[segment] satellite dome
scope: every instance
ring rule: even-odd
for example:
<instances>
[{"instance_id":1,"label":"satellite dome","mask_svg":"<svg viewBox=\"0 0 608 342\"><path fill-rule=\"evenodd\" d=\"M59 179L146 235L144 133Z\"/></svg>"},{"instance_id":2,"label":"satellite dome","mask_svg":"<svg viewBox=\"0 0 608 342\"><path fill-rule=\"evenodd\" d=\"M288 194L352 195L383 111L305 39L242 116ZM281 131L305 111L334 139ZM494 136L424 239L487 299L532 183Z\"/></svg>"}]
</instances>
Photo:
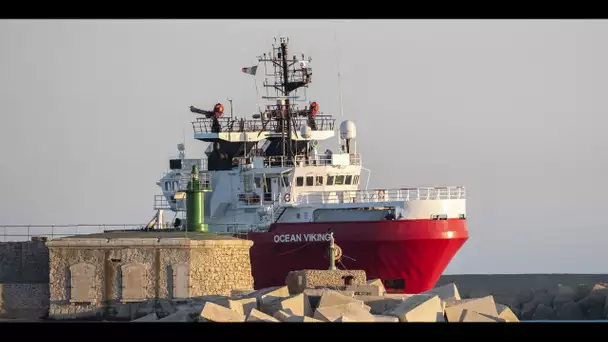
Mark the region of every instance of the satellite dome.
<instances>
[{"instance_id":1,"label":"satellite dome","mask_svg":"<svg viewBox=\"0 0 608 342\"><path fill-rule=\"evenodd\" d=\"M307 125L303 125L300 130L301 136L305 139L309 139L311 136L311 128Z\"/></svg>"},{"instance_id":2,"label":"satellite dome","mask_svg":"<svg viewBox=\"0 0 608 342\"><path fill-rule=\"evenodd\" d=\"M356 128L355 123L349 120L346 120L341 123L340 128L340 137L343 139L352 139L356 137Z\"/></svg>"}]
</instances>

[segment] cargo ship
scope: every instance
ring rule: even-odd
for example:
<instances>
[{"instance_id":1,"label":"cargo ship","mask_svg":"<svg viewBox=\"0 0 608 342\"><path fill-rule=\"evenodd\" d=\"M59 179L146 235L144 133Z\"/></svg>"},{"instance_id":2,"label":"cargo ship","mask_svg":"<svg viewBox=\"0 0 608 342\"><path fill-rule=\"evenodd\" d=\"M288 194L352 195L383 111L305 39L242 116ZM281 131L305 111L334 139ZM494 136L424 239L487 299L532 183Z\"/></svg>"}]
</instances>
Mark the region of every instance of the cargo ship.
<instances>
[{"instance_id":1,"label":"cargo ship","mask_svg":"<svg viewBox=\"0 0 608 342\"><path fill-rule=\"evenodd\" d=\"M312 84L312 59L304 56L289 55L289 37L275 37L271 51L258 57L257 65L241 68L248 78L263 75L261 100L266 104L249 117L238 117L234 115L230 98L230 114L226 113L223 104L214 102L204 109L191 106L190 111L198 117L192 122L194 139L208 144L205 158L186 158L184 143L178 145L178 156L169 160L169 169L157 183L163 193L154 197L155 214L148 227L181 229L186 226L184 190L195 164L200 181L210 190L204 193L203 215L208 231L242 236L255 242L250 252L255 288L283 285L289 271L303 269L327 269L330 262L328 247L331 239L335 244L335 267L342 269L363 269L369 278L380 278L389 293L418 293L431 289L454 256L468 239L465 187L459 186L411 187L388 189L368 189L370 173L365 178L361 154L357 152L356 127L352 120L344 120L336 127L334 117L321 111L318 103L307 99L306 89ZM320 143L338 137L337 146L322 149ZM166 211L172 212L174 216L167 221Z\"/></svg>"}]
</instances>

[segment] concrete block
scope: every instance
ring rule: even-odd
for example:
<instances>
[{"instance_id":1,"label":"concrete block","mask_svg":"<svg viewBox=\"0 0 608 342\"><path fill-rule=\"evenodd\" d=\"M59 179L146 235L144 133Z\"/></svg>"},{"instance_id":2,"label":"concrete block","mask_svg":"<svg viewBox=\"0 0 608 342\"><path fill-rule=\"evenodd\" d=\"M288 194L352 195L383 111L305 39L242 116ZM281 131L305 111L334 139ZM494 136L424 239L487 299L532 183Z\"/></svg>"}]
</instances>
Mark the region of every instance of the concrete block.
<instances>
[{"instance_id":1,"label":"concrete block","mask_svg":"<svg viewBox=\"0 0 608 342\"><path fill-rule=\"evenodd\" d=\"M311 307L314 311L318 307L321 297L323 294L329 291L333 291L341 294L347 297L349 297L353 298L354 296L354 292L352 291L341 291L325 289L306 289L302 292L308 296Z\"/></svg>"},{"instance_id":2,"label":"concrete block","mask_svg":"<svg viewBox=\"0 0 608 342\"><path fill-rule=\"evenodd\" d=\"M156 301L152 299L153 300L148 300L143 303L142 302L138 309L137 312L137 316L145 316L155 312Z\"/></svg>"},{"instance_id":3,"label":"concrete block","mask_svg":"<svg viewBox=\"0 0 608 342\"><path fill-rule=\"evenodd\" d=\"M212 302L217 304L223 302L224 302L228 299L230 299L226 296L220 295L206 295L204 296L194 297L190 299L193 301L204 303L205 302Z\"/></svg>"},{"instance_id":4,"label":"concrete block","mask_svg":"<svg viewBox=\"0 0 608 342\"><path fill-rule=\"evenodd\" d=\"M562 305L557 312L557 318L560 320L585 320L586 318L582 310L576 303L572 302L567 302Z\"/></svg>"},{"instance_id":5,"label":"concrete block","mask_svg":"<svg viewBox=\"0 0 608 342\"><path fill-rule=\"evenodd\" d=\"M606 283L596 283L591 290L591 292L596 292L594 293L600 294L604 297L608 296L608 284Z\"/></svg>"},{"instance_id":6,"label":"concrete block","mask_svg":"<svg viewBox=\"0 0 608 342\"><path fill-rule=\"evenodd\" d=\"M368 285L377 286L379 289L379 295L382 296L386 295L387 293L385 288L381 280L379 279L377 279L367 280L366 285Z\"/></svg>"},{"instance_id":7,"label":"concrete block","mask_svg":"<svg viewBox=\"0 0 608 342\"><path fill-rule=\"evenodd\" d=\"M472 310L465 309L464 308L462 317L460 321L461 322L504 322L504 320L500 318L482 314L474 311Z\"/></svg>"},{"instance_id":8,"label":"concrete block","mask_svg":"<svg viewBox=\"0 0 608 342\"><path fill-rule=\"evenodd\" d=\"M237 299L229 300L229 308L243 314L244 315L249 315L250 313L253 309L257 309L257 300L254 298L244 298L240 299Z\"/></svg>"},{"instance_id":9,"label":"concrete block","mask_svg":"<svg viewBox=\"0 0 608 342\"><path fill-rule=\"evenodd\" d=\"M557 294L560 295L575 295L576 293L576 291L571 287L566 285L560 284L558 284L557 290Z\"/></svg>"},{"instance_id":10,"label":"concrete block","mask_svg":"<svg viewBox=\"0 0 608 342\"><path fill-rule=\"evenodd\" d=\"M350 286L345 286L345 290L348 291L353 291L355 295L356 296L360 296L364 295L369 296L381 296L382 294L383 289L375 285L354 285Z\"/></svg>"},{"instance_id":11,"label":"concrete block","mask_svg":"<svg viewBox=\"0 0 608 342\"><path fill-rule=\"evenodd\" d=\"M480 298L476 298L458 301L454 301L450 304L446 304L445 310L445 314L447 318L448 322L459 322L463 317L463 312L465 309L493 317L498 317L497 307L492 296L488 296Z\"/></svg>"},{"instance_id":12,"label":"concrete block","mask_svg":"<svg viewBox=\"0 0 608 342\"><path fill-rule=\"evenodd\" d=\"M302 292L310 297L312 296L316 296L320 297L325 293L329 291L331 291L336 292L348 297L354 297L355 295L354 291L348 291L344 290L344 291L339 290L321 289L306 289Z\"/></svg>"},{"instance_id":13,"label":"concrete block","mask_svg":"<svg viewBox=\"0 0 608 342\"><path fill-rule=\"evenodd\" d=\"M283 287L270 288L268 292L263 292L265 290L256 291L247 297L253 296L258 299L259 305L265 304L281 298L286 298L290 296L289 290L287 286L281 286Z\"/></svg>"},{"instance_id":14,"label":"concrete block","mask_svg":"<svg viewBox=\"0 0 608 342\"><path fill-rule=\"evenodd\" d=\"M366 275L364 270L299 270L289 272L286 278L286 283L291 294L295 294L303 292L306 288L329 287L335 287L344 286L350 282L350 285L366 285Z\"/></svg>"},{"instance_id":15,"label":"concrete block","mask_svg":"<svg viewBox=\"0 0 608 342\"><path fill-rule=\"evenodd\" d=\"M147 322L154 321L158 320L158 317L156 313L154 312L144 316L132 321L133 322Z\"/></svg>"},{"instance_id":16,"label":"concrete block","mask_svg":"<svg viewBox=\"0 0 608 342\"><path fill-rule=\"evenodd\" d=\"M254 290L242 289L243 290L237 289L233 289L235 290L231 290L231 292L230 296L232 299L236 299L244 297L250 295L255 292Z\"/></svg>"},{"instance_id":17,"label":"concrete block","mask_svg":"<svg viewBox=\"0 0 608 342\"><path fill-rule=\"evenodd\" d=\"M551 307L553 302L555 298L555 294L550 293L545 289L541 289L543 290L534 291L534 297L532 301L534 303L539 304L543 304L547 306Z\"/></svg>"},{"instance_id":18,"label":"concrete block","mask_svg":"<svg viewBox=\"0 0 608 342\"><path fill-rule=\"evenodd\" d=\"M203 307L203 309L200 314L199 321L222 322L245 322L245 317L243 314L214 303L212 302L206 302Z\"/></svg>"},{"instance_id":19,"label":"concrete block","mask_svg":"<svg viewBox=\"0 0 608 342\"><path fill-rule=\"evenodd\" d=\"M301 316L293 315L288 318L287 319L285 322L290 323L315 323L324 322L322 321L311 317L305 316Z\"/></svg>"},{"instance_id":20,"label":"concrete block","mask_svg":"<svg viewBox=\"0 0 608 342\"><path fill-rule=\"evenodd\" d=\"M437 287L422 293L424 294L433 295L437 295L440 299L445 300L461 300L461 297L459 293L458 289L454 283L450 283L442 286Z\"/></svg>"},{"instance_id":21,"label":"concrete block","mask_svg":"<svg viewBox=\"0 0 608 342\"><path fill-rule=\"evenodd\" d=\"M543 304L539 304L534 312L533 316L532 317L533 320L553 320L557 318L557 313L555 309L551 307L547 306Z\"/></svg>"},{"instance_id":22,"label":"concrete block","mask_svg":"<svg viewBox=\"0 0 608 342\"><path fill-rule=\"evenodd\" d=\"M279 310L274 313L273 317L277 319L282 322L286 322L289 317L293 316L290 312L282 310Z\"/></svg>"},{"instance_id":23,"label":"concrete block","mask_svg":"<svg viewBox=\"0 0 608 342\"><path fill-rule=\"evenodd\" d=\"M158 301L160 308L164 314L171 314L176 312L175 307L174 309L173 303L169 300L164 299Z\"/></svg>"},{"instance_id":24,"label":"concrete block","mask_svg":"<svg viewBox=\"0 0 608 342\"><path fill-rule=\"evenodd\" d=\"M391 322L398 323L399 321L399 319L397 317L384 315L373 315L374 318L376 322Z\"/></svg>"},{"instance_id":25,"label":"concrete block","mask_svg":"<svg viewBox=\"0 0 608 342\"><path fill-rule=\"evenodd\" d=\"M138 311L140 307L140 303L127 303L125 304L121 304L118 308L116 317L118 318L125 319L132 319L137 316Z\"/></svg>"},{"instance_id":26,"label":"concrete block","mask_svg":"<svg viewBox=\"0 0 608 342\"><path fill-rule=\"evenodd\" d=\"M362 301L366 305L370 307L370 312L373 314L381 314L385 312L393 309L400 304L407 298L412 295L403 295L399 296L392 297L384 296L356 296L355 299Z\"/></svg>"},{"instance_id":27,"label":"concrete block","mask_svg":"<svg viewBox=\"0 0 608 342\"><path fill-rule=\"evenodd\" d=\"M308 296L302 293L285 298L278 298L271 302L260 305L260 310L272 316L276 311L281 310L288 312L293 315L306 316L312 316L313 312L309 302Z\"/></svg>"},{"instance_id":28,"label":"concrete block","mask_svg":"<svg viewBox=\"0 0 608 342\"><path fill-rule=\"evenodd\" d=\"M385 313L385 315L393 316L398 318L400 322L443 322L445 321L443 313L444 305L441 299L437 296L424 295L420 294L421 295L414 295L406 299L399 305L393 309Z\"/></svg>"},{"instance_id":29,"label":"concrete block","mask_svg":"<svg viewBox=\"0 0 608 342\"><path fill-rule=\"evenodd\" d=\"M158 322L190 322L191 320L189 315L188 312L184 311L178 311L174 313L163 318L158 320Z\"/></svg>"},{"instance_id":30,"label":"concrete block","mask_svg":"<svg viewBox=\"0 0 608 342\"><path fill-rule=\"evenodd\" d=\"M354 302L349 303L322 307L317 308L314 314L313 318L323 321L328 322L333 322L337 320L340 316L345 316L358 322L375 322L375 317L371 314L358 303Z\"/></svg>"},{"instance_id":31,"label":"concrete block","mask_svg":"<svg viewBox=\"0 0 608 342\"><path fill-rule=\"evenodd\" d=\"M279 320L258 310L254 308L250 311L250 312L247 317L246 322L280 322Z\"/></svg>"},{"instance_id":32,"label":"concrete block","mask_svg":"<svg viewBox=\"0 0 608 342\"><path fill-rule=\"evenodd\" d=\"M563 304L570 302L574 302L575 300L576 292L575 294L573 289L571 293L558 293L553 300L552 304L551 306L555 308L557 310L559 310Z\"/></svg>"},{"instance_id":33,"label":"concrete block","mask_svg":"<svg viewBox=\"0 0 608 342\"><path fill-rule=\"evenodd\" d=\"M180 304L175 307L176 311L184 311L190 314L191 315L199 315L202 310L204 306L204 303L190 302L192 303Z\"/></svg>"},{"instance_id":34,"label":"concrete block","mask_svg":"<svg viewBox=\"0 0 608 342\"><path fill-rule=\"evenodd\" d=\"M498 318L502 319L506 322L519 322L519 319L509 307L505 305L496 303L496 306L498 314Z\"/></svg>"},{"instance_id":35,"label":"concrete block","mask_svg":"<svg viewBox=\"0 0 608 342\"><path fill-rule=\"evenodd\" d=\"M230 299L227 297L223 297L221 298L217 298L210 302L214 303L237 312L245 316L249 314L252 309L257 309L257 302L256 298L250 298Z\"/></svg>"},{"instance_id":36,"label":"concrete block","mask_svg":"<svg viewBox=\"0 0 608 342\"><path fill-rule=\"evenodd\" d=\"M589 319L600 319L604 318L603 311L605 304L606 300L606 296L608 293L608 284L598 283L593 286L585 297L578 302L579 306ZM601 307L602 315L597 314L593 314L593 312L599 313Z\"/></svg>"},{"instance_id":37,"label":"concrete block","mask_svg":"<svg viewBox=\"0 0 608 342\"><path fill-rule=\"evenodd\" d=\"M362 307L367 309L368 313L371 308L363 303L362 301L351 297L346 296L335 291L328 291L323 293L320 300L318 305L317 310L320 308L351 303L354 303Z\"/></svg>"}]
</instances>

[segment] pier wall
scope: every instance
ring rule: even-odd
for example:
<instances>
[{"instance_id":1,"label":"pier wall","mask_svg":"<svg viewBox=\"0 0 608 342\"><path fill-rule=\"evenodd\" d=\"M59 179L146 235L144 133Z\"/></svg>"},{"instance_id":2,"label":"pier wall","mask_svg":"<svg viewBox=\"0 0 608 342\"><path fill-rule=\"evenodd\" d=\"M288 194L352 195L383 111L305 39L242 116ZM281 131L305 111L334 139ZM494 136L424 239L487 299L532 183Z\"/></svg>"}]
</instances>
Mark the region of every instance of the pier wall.
<instances>
[{"instance_id":1,"label":"pier wall","mask_svg":"<svg viewBox=\"0 0 608 342\"><path fill-rule=\"evenodd\" d=\"M48 283L10 283L6 284L0 284L0 318L5 318L38 319L47 316L50 307L49 298L49 287Z\"/></svg>"},{"instance_id":2,"label":"pier wall","mask_svg":"<svg viewBox=\"0 0 608 342\"><path fill-rule=\"evenodd\" d=\"M49 306L49 254L48 249L43 241L25 241L21 242L0 242L0 318L21 318L34 319L42 317L48 314Z\"/></svg>"},{"instance_id":3,"label":"pier wall","mask_svg":"<svg viewBox=\"0 0 608 342\"><path fill-rule=\"evenodd\" d=\"M159 233L138 232L134 233L107 233L101 236L57 239L47 243L50 253L50 304L49 317L54 319L87 318L132 318L137 312L144 311L149 314L155 305L162 303L179 302L202 296L219 295L229 296L232 290L253 290L249 252L252 241L193 232L186 238L183 233Z\"/></svg>"},{"instance_id":4,"label":"pier wall","mask_svg":"<svg viewBox=\"0 0 608 342\"><path fill-rule=\"evenodd\" d=\"M22 242L4 242L0 243L0 284L11 283L49 283L49 253L44 241L24 241Z\"/></svg>"}]
</instances>

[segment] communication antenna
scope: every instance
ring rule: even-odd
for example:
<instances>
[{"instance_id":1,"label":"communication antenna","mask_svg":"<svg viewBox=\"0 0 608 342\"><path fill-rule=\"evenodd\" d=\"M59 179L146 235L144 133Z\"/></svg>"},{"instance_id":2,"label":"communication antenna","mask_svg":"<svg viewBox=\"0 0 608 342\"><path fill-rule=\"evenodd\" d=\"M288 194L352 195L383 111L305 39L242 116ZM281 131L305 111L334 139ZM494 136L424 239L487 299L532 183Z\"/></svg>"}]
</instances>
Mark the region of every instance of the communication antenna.
<instances>
[{"instance_id":1,"label":"communication antenna","mask_svg":"<svg viewBox=\"0 0 608 342\"><path fill-rule=\"evenodd\" d=\"M340 115L342 118L344 114L343 111L343 94L341 86L340 60L339 57L339 48L337 36L337 29L335 25L334 27L334 44L336 48L336 52L337 72L338 81L339 99L340 111ZM334 21L334 24L339 24L346 23L349 21Z\"/></svg>"},{"instance_id":2,"label":"communication antenna","mask_svg":"<svg viewBox=\"0 0 608 342\"><path fill-rule=\"evenodd\" d=\"M227 100L229 101L230 105L230 118L233 119L233 102L232 98L228 97Z\"/></svg>"}]
</instances>

